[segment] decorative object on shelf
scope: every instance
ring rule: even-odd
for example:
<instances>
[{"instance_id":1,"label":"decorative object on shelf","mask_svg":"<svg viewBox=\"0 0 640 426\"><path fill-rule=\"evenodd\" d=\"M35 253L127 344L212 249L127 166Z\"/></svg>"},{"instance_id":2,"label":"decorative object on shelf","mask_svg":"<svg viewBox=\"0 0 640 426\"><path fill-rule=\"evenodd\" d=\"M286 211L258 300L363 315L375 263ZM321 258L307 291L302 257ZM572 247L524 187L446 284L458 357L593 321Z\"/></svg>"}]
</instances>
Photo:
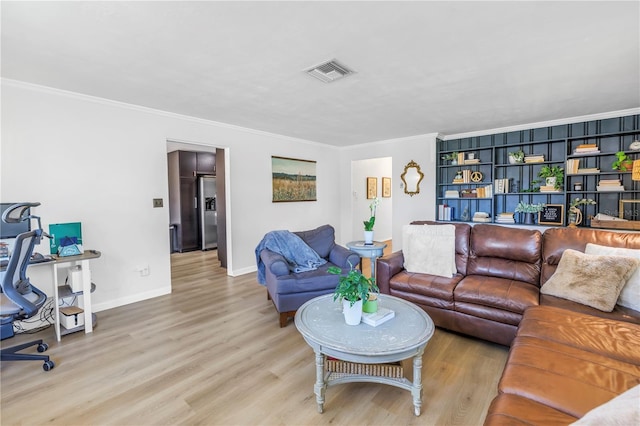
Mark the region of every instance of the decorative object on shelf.
<instances>
[{"instance_id":1,"label":"decorative object on shelf","mask_svg":"<svg viewBox=\"0 0 640 426\"><path fill-rule=\"evenodd\" d=\"M463 172L462 170L458 170L455 175L453 180L452 183L457 184L459 184L464 183Z\"/></svg>"},{"instance_id":2,"label":"decorative object on shelf","mask_svg":"<svg viewBox=\"0 0 640 426\"><path fill-rule=\"evenodd\" d=\"M575 191L582 191L582 183L578 182L576 184L575 182L573 188L574 190Z\"/></svg>"},{"instance_id":3,"label":"decorative object on shelf","mask_svg":"<svg viewBox=\"0 0 640 426\"><path fill-rule=\"evenodd\" d=\"M482 181L483 179L483 174L479 171L475 171L471 173L470 178L472 182L477 183Z\"/></svg>"},{"instance_id":4,"label":"decorative object on shelf","mask_svg":"<svg viewBox=\"0 0 640 426\"><path fill-rule=\"evenodd\" d=\"M564 222L564 204L545 204L541 210L538 214L538 224L541 225L559 226L563 226Z\"/></svg>"},{"instance_id":5,"label":"decorative object on shelf","mask_svg":"<svg viewBox=\"0 0 640 426\"><path fill-rule=\"evenodd\" d=\"M624 151L619 151L615 154L617 159L612 163L612 167L614 170L618 170L623 172L632 170L633 160L629 157L628 157Z\"/></svg>"},{"instance_id":6,"label":"decorative object on shelf","mask_svg":"<svg viewBox=\"0 0 640 426\"><path fill-rule=\"evenodd\" d=\"M458 152L451 152L453 153L446 154L442 156L441 157L442 160L447 161L451 161L451 165L457 165L458 156Z\"/></svg>"},{"instance_id":7,"label":"decorative object on shelf","mask_svg":"<svg viewBox=\"0 0 640 426\"><path fill-rule=\"evenodd\" d=\"M635 140L630 144L629 149L632 150L636 151L640 150L640 142L639 140Z\"/></svg>"},{"instance_id":8,"label":"decorative object on shelf","mask_svg":"<svg viewBox=\"0 0 640 426\"><path fill-rule=\"evenodd\" d=\"M377 178L375 177L367 177L366 180L366 189L367 199L373 199L377 197Z\"/></svg>"},{"instance_id":9,"label":"decorative object on shelf","mask_svg":"<svg viewBox=\"0 0 640 426\"><path fill-rule=\"evenodd\" d=\"M461 221L469 221L470 219L469 207L465 207L461 215Z\"/></svg>"},{"instance_id":10,"label":"decorative object on shelf","mask_svg":"<svg viewBox=\"0 0 640 426\"><path fill-rule=\"evenodd\" d=\"M561 167L553 165L543 165L539 171L538 176L545 179L545 186L540 187L541 192L555 191L559 191L563 187L564 181L564 169Z\"/></svg>"},{"instance_id":11,"label":"decorative object on shelf","mask_svg":"<svg viewBox=\"0 0 640 426\"><path fill-rule=\"evenodd\" d=\"M362 305L364 300L368 300L370 293L377 294L379 290L373 279L365 277L359 270L352 267L348 274L340 276L338 285L334 291L333 300L340 300L343 305L343 313L345 317L345 322L349 325L356 325L360 323L362 315ZM335 266L331 266L327 270L328 273L339 275L342 274L342 269Z\"/></svg>"},{"instance_id":12,"label":"decorative object on shelf","mask_svg":"<svg viewBox=\"0 0 640 426\"><path fill-rule=\"evenodd\" d=\"M370 212L370 217L367 221L363 221L364 227L364 232L365 244L369 245L373 244L373 228L375 223L376 209L379 204L380 200L378 197L375 197L372 202L369 206Z\"/></svg>"},{"instance_id":13,"label":"decorative object on shelf","mask_svg":"<svg viewBox=\"0 0 640 426\"><path fill-rule=\"evenodd\" d=\"M467 159L470 160L475 160L475 153L471 152L469 153L467 153Z\"/></svg>"},{"instance_id":14,"label":"decorative object on shelf","mask_svg":"<svg viewBox=\"0 0 640 426\"><path fill-rule=\"evenodd\" d=\"M518 150L518 151L508 153L509 161L510 164L515 164L522 163L524 162L525 154L522 150Z\"/></svg>"},{"instance_id":15,"label":"decorative object on shelf","mask_svg":"<svg viewBox=\"0 0 640 426\"><path fill-rule=\"evenodd\" d=\"M571 201L568 214L569 218L568 225L570 227L577 227L582 221L583 216L581 211L577 206L584 205L594 205L597 203L592 199L587 199L583 198L581 199L577 197L572 200Z\"/></svg>"},{"instance_id":16,"label":"decorative object on shelf","mask_svg":"<svg viewBox=\"0 0 640 426\"><path fill-rule=\"evenodd\" d=\"M636 209L630 209L628 210L624 208L625 204L640 204L640 200L619 200L619 219L626 219L625 216L629 217L634 221L640 222L637 218L640 216L640 212Z\"/></svg>"},{"instance_id":17,"label":"decorative object on shelf","mask_svg":"<svg viewBox=\"0 0 640 426\"><path fill-rule=\"evenodd\" d=\"M524 217L523 224L533 225L535 223L534 218L536 213L540 212L543 208L544 204L540 203L536 204L528 203L522 202L524 201L519 201L519 202L515 209L515 213L523 213L523 219Z\"/></svg>"},{"instance_id":18,"label":"decorative object on shelf","mask_svg":"<svg viewBox=\"0 0 640 426\"><path fill-rule=\"evenodd\" d=\"M632 180L635 181L640 181L640 160L635 160L633 163L632 176Z\"/></svg>"},{"instance_id":19,"label":"decorative object on shelf","mask_svg":"<svg viewBox=\"0 0 640 426\"><path fill-rule=\"evenodd\" d=\"M402 172L401 179L404 185L404 192L409 195L412 196L419 193L420 189L419 185L425 175L420 171L420 166L412 160L405 166L403 174Z\"/></svg>"}]
</instances>

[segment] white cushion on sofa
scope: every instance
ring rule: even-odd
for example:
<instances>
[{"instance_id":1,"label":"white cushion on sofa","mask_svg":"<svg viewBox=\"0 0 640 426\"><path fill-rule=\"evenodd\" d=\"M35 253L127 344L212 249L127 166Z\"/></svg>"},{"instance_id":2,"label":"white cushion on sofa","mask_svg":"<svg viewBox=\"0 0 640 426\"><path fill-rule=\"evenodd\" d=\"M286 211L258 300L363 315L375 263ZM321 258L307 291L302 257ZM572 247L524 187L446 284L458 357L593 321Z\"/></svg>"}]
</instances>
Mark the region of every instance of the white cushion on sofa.
<instances>
[{"instance_id":1,"label":"white cushion on sofa","mask_svg":"<svg viewBox=\"0 0 640 426\"><path fill-rule=\"evenodd\" d=\"M640 268L638 268L628 280L618 297L617 304L635 310L640 311ZM640 250L624 248L604 246L590 243L587 243L585 251L586 254L604 255L610 255L630 257L640 259Z\"/></svg>"},{"instance_id":2,"label":"white cushion on sofa","mask_svg":"<svg viewBox=\"0 0 640 426\"><path fill-rule=\"evenodd\" d=\"M404 267L408 272L417 273L423 273L451 278L457 272L455 264L455 225L405 225L403 228L403 247Z\"/></svg>"},{"instance_id":3,"label":"white cushion on sofa","mask_svg":"<svg viewBox=\"0 0 640 426\"><path fill-rule=\"evenodd\" d=\"M636 425L640 424L640 385L637 385L607 402L587 412L582 418L571 424L577 426L609 426L619 426Z\"/></svg>"}]
</instances>

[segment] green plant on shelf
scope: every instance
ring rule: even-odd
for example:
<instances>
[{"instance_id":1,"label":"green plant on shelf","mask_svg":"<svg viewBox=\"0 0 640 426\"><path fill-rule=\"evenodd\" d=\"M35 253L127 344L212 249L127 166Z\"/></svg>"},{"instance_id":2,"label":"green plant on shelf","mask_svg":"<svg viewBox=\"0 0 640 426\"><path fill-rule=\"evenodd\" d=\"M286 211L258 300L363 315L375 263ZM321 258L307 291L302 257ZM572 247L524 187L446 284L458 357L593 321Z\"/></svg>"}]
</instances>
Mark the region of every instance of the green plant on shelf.
<instances>
[{"instance_id":1,"label":"green plant on shelf","mask_svg":"<svg viewBox=\"0 0 640 426\"><path fill-rule=\"evenodd\" d=\"M521 163L523 162L525 157L525 153L521 150L517 150L519 151L509 152L508 155L509 157L513 158L513 163Z\"/></svg>"},{"instance_id":2,"label":"green plant on shelf","mask_svg":"<svg viewBox=\"0 0 640 426\"><path fill-rule=\"evenodd\" d=\"M550 179L554 180L553 183L554 189L558 190L562 188L564 183L564 170L562 167L556 166L543 165L539 171L538 176L548 181Z\"/></svg>"},{"instance_id":3,"label":"green plant on shelf","mask_svg":"<svg viewBox=\"0 0 640 426\"><path fill-rule=\"evenodd\" d=\"M629 158L624 151L620 151L615 154L617 159L612 163L613 170L628 171L632 170L633 159Z\"/></svg>"},{"instance_id":4,"label":"green plant on shelf","mask_svg":"<svg viewBox=\"0 0 640 426\"><path fill-rule=\"evenodd\" d=\"M531 203L526 203L522 201L520 201L516 207L515 210L516 213L537 213L541 211L544 207L544 204L542 203L535 204Z\"/></svg>"}]
</instances>

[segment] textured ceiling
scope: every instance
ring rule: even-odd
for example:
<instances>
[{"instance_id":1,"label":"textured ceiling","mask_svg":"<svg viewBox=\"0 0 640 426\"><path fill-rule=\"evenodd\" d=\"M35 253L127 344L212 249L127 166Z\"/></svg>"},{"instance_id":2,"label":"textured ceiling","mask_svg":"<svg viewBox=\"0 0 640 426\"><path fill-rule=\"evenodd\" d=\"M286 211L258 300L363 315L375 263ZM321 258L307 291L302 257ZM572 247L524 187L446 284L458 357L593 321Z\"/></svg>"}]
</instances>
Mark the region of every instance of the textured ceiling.
<instances>
[{"instance_id":1,"label":"textured ceiling","mask_svg":"<svg viewBox=\"0 0 640 426\"><path fill-rule=\"evenodd\" d=\"M640 107L640 3L636 1L540 2L383 2L187 2L24 2L2 1L1 77L13 79L273 133L340 146L432 133L452 134ZM327 85L304 74L305 69L334 57L357 72L351 76Z\"/></svg>"}]
</instances>

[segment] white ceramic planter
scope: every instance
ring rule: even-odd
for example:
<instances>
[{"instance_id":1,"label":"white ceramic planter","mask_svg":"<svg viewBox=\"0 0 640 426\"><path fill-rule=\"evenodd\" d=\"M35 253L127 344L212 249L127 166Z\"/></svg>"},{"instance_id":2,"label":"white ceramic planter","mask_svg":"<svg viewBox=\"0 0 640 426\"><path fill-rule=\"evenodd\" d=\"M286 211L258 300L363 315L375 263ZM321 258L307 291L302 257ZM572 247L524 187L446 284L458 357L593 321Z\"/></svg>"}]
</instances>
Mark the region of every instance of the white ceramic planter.
<instances>
[{"instance_id":1,"label":"white ceramic planter","mask_svg":"<svg viewBox=\"0 0 640 426\"><path fill-rule=\"evenodd\" d=\"M364 240L365 244L372 245L373 243L374 231L364 231Z\"/></svg>"},{"instance_id":2,"label":"white ceramic planter","mask_svg":"<svg viewBox=\"0 0 640 426\"><path fill-rule=\"evenodd\" d=\"M346 325L357 325L361 322L362 314L362 300L359 300L351 306L350 301L343 299L342 304L343 302L343 312L345 319Z\"/></svg>"}]
</instances>

